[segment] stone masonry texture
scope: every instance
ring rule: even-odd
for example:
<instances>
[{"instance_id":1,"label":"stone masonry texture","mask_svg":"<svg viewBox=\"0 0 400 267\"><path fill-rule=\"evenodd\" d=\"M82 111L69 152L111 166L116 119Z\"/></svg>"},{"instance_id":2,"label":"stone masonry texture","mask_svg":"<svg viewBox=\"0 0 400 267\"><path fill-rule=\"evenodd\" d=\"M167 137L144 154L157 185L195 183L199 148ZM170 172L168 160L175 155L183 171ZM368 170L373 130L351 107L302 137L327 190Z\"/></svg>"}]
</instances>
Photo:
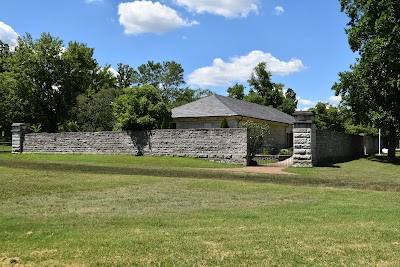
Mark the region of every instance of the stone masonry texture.
<instances>
[{"instance_id":1,"label":"stone masonry texture","mask_svg":"<svg viewBox=\"0 0 400 267\"><path fill-rule=\"evenodd\" d=\"M202 158L211 161L241 165L247 165L249 161L248 156L248 134L246 129L173 129L169 130L138 131L116 132L74 132L52 133L36 133L26 134L24 139L23 148L23 153L42 153L65 154L121 154L166 156L191 157Z\"/></svg>"}]
</instances>

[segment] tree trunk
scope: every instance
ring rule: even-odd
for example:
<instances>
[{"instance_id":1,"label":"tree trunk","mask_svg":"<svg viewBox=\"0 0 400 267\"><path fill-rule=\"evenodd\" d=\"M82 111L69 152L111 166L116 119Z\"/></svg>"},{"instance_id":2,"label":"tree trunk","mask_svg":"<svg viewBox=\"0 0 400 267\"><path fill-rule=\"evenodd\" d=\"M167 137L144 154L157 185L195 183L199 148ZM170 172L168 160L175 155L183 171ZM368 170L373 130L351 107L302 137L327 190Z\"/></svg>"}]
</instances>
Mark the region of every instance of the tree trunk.
<instances>
[{"instance_id":1,"label":"tree trunk","mask_svg":"<svg viewBox=\"0 0 400 267\"><path fill-rule=\"evenodd\" d=\"M388 159L391 161L395 161L396 159L396 143L397 131L395 126L390 126L389 130L388 143Z\"/></svg>"}]
</instances>

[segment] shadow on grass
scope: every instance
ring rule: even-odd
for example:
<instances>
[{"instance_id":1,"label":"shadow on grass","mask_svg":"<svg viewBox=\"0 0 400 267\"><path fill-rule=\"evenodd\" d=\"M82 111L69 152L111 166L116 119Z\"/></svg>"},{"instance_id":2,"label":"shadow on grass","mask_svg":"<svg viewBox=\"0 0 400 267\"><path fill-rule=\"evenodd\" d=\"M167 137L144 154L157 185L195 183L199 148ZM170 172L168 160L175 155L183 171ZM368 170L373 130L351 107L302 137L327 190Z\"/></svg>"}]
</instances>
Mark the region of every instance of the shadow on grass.
<instances>
[{"instance_id":1,"label":"shadow on grass","mask_svg":"<svg viewBox=\"0 0 400 267\"><path fill-rule=\"evenodd\" d=\"M335 159L337 158L328 159L323 162L319 162L317 163L317 167L321 167L336 168L341 168L337 164L349 162L355 160L360 159L360 157L347 157L345 158L341 158Z\"/></svg>"},{"instance_id":2,"label":"shadow on grass","mask_svg":"<svg viewBox=\"0 0 400 267\"><path fill-rule=\"evenodd\" d=\"M397 156L395 161L390 161L386 155L375 155L368 158L368 159L372 161L383 163L391 164L396 165L400 165L400 156Z\"/></svg>"},{"instance_id":3,"label":"shadow on grass","mask_svg":"<svg viewBox=\"0 0 400 267\"><path fill-rule=\"evenodd\" d=\"M202 179L225 180L235 180L253 182L278 184L298 186L321 187L343 188L362 189L381 191L400 191L400 183L373 181L369 182L361 181L354 181L339 179L312 178L300 175L289 175L231 172L228 170L222 171L218 169L178 168L176 167L166 168L144 167L140 166L126 167L102 166L62 163L54 163L19 161L14 161L0 160L0 166L11 168L39 171L50 171L66 173L89 173L98 174L121 175L131 175L174 178L187 178Z\"/></svg>"}]
</instances>

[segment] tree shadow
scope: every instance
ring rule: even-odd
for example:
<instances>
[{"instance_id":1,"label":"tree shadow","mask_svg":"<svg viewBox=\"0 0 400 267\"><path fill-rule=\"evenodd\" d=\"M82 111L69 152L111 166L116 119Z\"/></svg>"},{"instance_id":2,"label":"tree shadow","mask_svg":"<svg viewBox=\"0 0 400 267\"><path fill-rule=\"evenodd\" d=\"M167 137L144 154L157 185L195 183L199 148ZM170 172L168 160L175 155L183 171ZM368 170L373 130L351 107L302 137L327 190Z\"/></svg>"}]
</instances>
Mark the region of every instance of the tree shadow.
<instances>
[{"instance_id":1,"label":"tree shadow","mask_svg":"<svg viewBox=\"0 0 400 267\"><path fill-rule=\"evenodd\" d=\"M150 131L129 131L128 133L134 145L137 150L134 154L137 156L143 156L147 147L151 150L151 145L150 141L151 133Z\"/></svg>"},{"instance_id":2,"label":"tree shadow","mask_svg":"<svg viewBox=\"0 0 400 267\"><path fill-rule=\"evenodd\" d=\"M387 156L388 155L375 155L368 157L368 160L376 162L385 163L387 164L400 165L400 156L398 156L397 155L396 160L389 160Z\"/></svg>"},{"instance_id":3,"label":"tree shadow","mask_svg":"<svg viewBox=\"0 0 400 267\"><path fill-rule=\"evenodd\" d=\"M338 164L345 163L363 158L364 157L346 157L344 158L334 158L326 160L325 160L322 162L318 162L316 166L316 167L320 167L337 168L342 168L336 164Z\"/></svg>"}]
</instances>

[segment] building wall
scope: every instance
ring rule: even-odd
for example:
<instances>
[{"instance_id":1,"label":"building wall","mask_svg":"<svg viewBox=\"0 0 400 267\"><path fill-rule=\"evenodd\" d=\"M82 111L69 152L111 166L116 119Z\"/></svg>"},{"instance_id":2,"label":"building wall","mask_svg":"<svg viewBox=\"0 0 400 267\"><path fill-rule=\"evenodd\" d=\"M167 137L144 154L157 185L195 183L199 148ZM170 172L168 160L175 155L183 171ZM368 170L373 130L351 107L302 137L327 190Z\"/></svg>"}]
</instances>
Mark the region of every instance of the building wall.
<instances>
[{"instance_id":1,"label":"building wall","mask_svg":"<svg viewBox=\"0 0 400 267\"><path fill-rule=\"evenodd\" d=\"M75 132L53 133L33 133L24 135L23 150L24 153L44 153L67 154L121 154L144 155L193 157L206 159L212 161L243 165L248 165L248 135L246 129L176 129L172 130L155 130L150 132L144 131L122 132Z\"/></svg>"},{"instance_id":2,"label":"building wall","mask_svg":"<svg viewBox=\"0 0 400 267\"><path fill-rule=\"evenodd\" d=\"M225 117L228 122L228 126L231 128L238 128L241 121L251 120L260 123L266 124L269 126L270 132L269 140L266 141L268 148L278 153L280 149L287 148L291 147L291 142L288 142L288 134L293 133L293 126L289 124L280 123L276 122L272 122L256 119L245 118L240 116L234 116L230 117ZM207 117L203 118L176 118L172 121L176 124L176 129L199 129L216 128L220 128L222 121L224 117Z\"/></svg>"}]
</instances>

